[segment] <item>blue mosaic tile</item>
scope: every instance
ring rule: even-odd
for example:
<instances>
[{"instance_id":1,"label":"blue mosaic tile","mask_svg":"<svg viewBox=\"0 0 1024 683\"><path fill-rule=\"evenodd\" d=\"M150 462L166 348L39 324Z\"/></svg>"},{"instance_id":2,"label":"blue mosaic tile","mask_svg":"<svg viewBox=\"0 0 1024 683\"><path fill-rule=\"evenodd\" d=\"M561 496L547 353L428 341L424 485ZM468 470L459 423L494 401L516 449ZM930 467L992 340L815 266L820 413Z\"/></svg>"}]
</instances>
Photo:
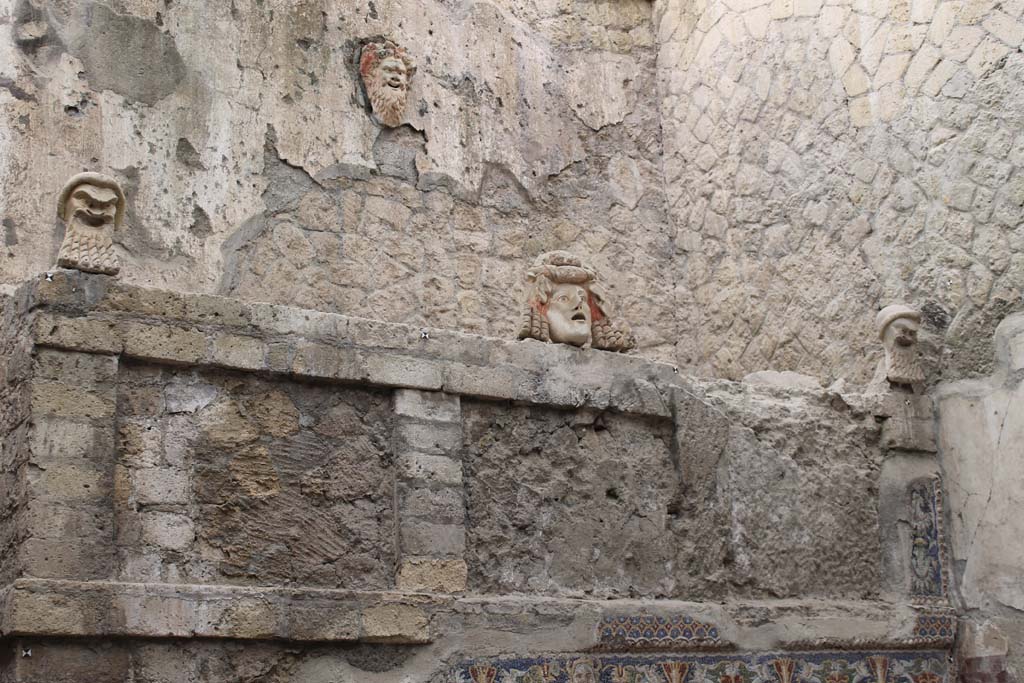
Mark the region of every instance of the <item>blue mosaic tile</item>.
<instances>
[{"instance_id":1,"label":"blue mosaic tile","mask_svg":"<svg viewBox=\"0 0 1024 683\"><path fill-rule=\"evenodd\" d=\"M954 616L950 615L919 615L915 624L914 637L919 639L938 640L951 640L955 637L956 627L956 620Z\"/></svg>"},{"instance_id":2,"label":"blue mosaic tile","mask_svg":"<svg viewBox=\"0 0 1024 683\"><path fill-rule=\"evenodd\" d=\"M449 673L445 683L952 683L947 650L942 650L868 652L848 651L825 651L805 653L746 653L687 655L644 655L600 654L554 655L543 657L518 657L472 660L464 662Z\"/></svg>"},{"instance_id":3,"label":"blue mosaic tile","mask_svg":"<svg viewBox=\"0 0 1024 683\"><path fill-rule=\"evenodd\" d=\"M910 560L911 574L911 595L918 598L944 598L947 594L944 567L944 541L942 531L942 504L941 489L937 478L913 483L910 488L911 556Z\"/></svg>"},{"instance_id":4,"label":"blue mosaic tile","mask_svg":"<svg viewBox=\"0 0 1024 683\"><path fill-rule=\"evenodd\" d=\"M598 626L599 647L603 649L611 648L628 650L637 649L667 649L700 646L713 646L721 643L718 628L714 625L683 615L669 617L648 615L605 616Z\"/></svg>"}]
</instances>

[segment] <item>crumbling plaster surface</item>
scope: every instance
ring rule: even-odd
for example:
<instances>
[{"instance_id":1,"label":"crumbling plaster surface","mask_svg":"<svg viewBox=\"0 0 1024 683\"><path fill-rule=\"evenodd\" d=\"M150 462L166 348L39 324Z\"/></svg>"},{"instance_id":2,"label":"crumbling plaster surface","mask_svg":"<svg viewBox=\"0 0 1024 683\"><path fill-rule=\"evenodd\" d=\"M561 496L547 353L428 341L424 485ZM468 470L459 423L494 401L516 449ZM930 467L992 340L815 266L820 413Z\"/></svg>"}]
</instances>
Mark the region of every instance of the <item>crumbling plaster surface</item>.
<instances>
[{"instance_id":1,"label":"crumbling plaster surface","mask_svg":"<svg viewBox=\"0 0 1024 683\"><path fill-rule=\"evenodd\" d=\"M910 301L922 310L934 363L947 378L984 373L991 367L990 333L1008 312L1020 309L1024 266L1024 75L1022 3L987 0L658 0L655 5L667 199L676 237L677 305L688 326L679 346L679 362L732 378L767 367L865 383L875 366L871 313L894 301Z\"/></svg>"},{"instance_id":2,"label":"crumbling plaster surface","mask_svg":"<svg viewBox=\"0 0 1024 683\"><path fill-rule=\"evenodd\" d=\"M953 382L940 385L937 396L940 451L952 513L952 545L960 599L971 625L988 644L968 653L969 657L1005 654L1008 643L1011 665L1018 678L1024 673L1024 567L1024 517L1020 514L1024 500L1024 469L1021 456L1024 452L1024 315L1009 316L996 331L997 372L987 379Z\"/></svg>"},{"instance_id":3,"label":"crumbling plaster surface","mask_svg":"<svg viewBox=\"0 0 1024 683\"><path fill-rule=\"evenodd\" d=\"M620 416L556 411L464 401L464 464L467 480L467 546L471 588L486 593L533 592L572 596L700 599L878 596L881 577L877 496L882 453L878 445L878 426L867 412L854 409L823 391L775 394L725 382L690 387L701 403L714 407L715 414L689 417L701 426L693 438L673 443L673 424ZM694 410L694 403L684 400L676 408L678 415Z\"/></svg>"},{"instance_id":4,"label":"crumbling plaster surface","mask_svg":"<svg viewBox=\"0 0 1024 683\"><path fill-rule=\"evenodd\" d=\"M62 270L29 281L4 303L4 389L22 394L4 405L4 427L24 426L4 443L4 485L23 487L7 517L0 602L0 681L71 681L92 667L111 680L170 681L237 679L237 666L265 680L445 681L445 671L466 658L543 652L588 653L607 645L597 626L609 615L687 616L715 625L721 645L748 651L802 651L808 648L949 648L953 635L922 636L922 619L951 619L943 600L916 606L880 558L907 550L879 528L906 509L906 476L886 476L894 436L880 398L821 389L686 378L668 364L595 350L434 330L425 338L417 327L233 299L140 288L101 276ZM433 590L405 571L412 565L442 571Z\"/></svg>"},{"instance_id":5,"label":"crumbling plaster surface","mask_svg":"<svg viewBox=\"0 0 1024 683\"><path fill-rule=\"evenodd\" d=\"M202 373L128 364L119 375L118 514L118 579L126 581L295 585L358 589L387 589L394 583L392 462L390 450L390 395L381 392L332 390L322 386L266 381L231 373Z\"/></svg>"},{"instance_id":6,"label":"crumbling plaster surface","mask_svg":"<svg viewBox=\"0 0 1024 683\"><path fill-rule=\"evenodd\" d=\"M677 334L671 306L671 242L664 213L651 6L644 0L608 3L536 2L294 2L119 2L4 0L0 5L0 197L4 236L2 280L9 283L52 266L61 229L54 219L53 198L71 170L106 170L120 179L129 194L129 217L117 240L127 253L124 278L130 282L193 291L229 293L244 298L506 336L513 334L524 265L545 249L577 247L614 278L615 298L632 311L650 356L670 359ZM381 131L359 102L354 58L361 40L384 35L407 47L419 68L411 84L406 127Z\"/></svg>"}]
</instances>

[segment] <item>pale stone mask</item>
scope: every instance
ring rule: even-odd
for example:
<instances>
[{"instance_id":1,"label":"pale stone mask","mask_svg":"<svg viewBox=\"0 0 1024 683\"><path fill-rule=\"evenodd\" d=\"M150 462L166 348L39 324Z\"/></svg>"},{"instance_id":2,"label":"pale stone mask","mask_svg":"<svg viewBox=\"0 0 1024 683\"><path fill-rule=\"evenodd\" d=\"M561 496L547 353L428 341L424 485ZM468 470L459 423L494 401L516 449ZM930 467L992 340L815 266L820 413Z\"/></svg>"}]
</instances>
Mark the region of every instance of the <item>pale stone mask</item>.
<instances>
[{"instance_id":1,"label":"pale stone mask","mask_svg":"<svg viewBox=\"0 0 1024 683\"><path fill-rule=\"evenodd\" d=\"M547 315L550 337L553 342L582 346L590 340L592 316L590 308L588 292L582 286L571 284L560 284L555 287L550 296L547 308Z\"/></svg>"},{"instance_id":2,"label":"pale stone mask","mask_svg":"<svg viewBox=\"0 0 1024 683\"><path fill-rule=\"evenodd\" d=\"M65 215L69 223L75 222L77 228L85 230L108 231L113 229L117 209L118 197L116 192L110 188L100 187L87 183L83 183L74 189L67 201L65 209Z\"/></svg>"},{"instance_id":3,"label":"pale stone mask","mask_svg":"<svg viewBox=\"0 0 1024 683\"><path fill-rule=\"evenodd\" d=\"M896 346L903 347L909 347L917 344L917 336L919 325L916 321L909 318L900 318L890 324L886 330L883 343L886 349L892 349Z\"/></svg>"},{"instance_id":4,"label":"pale stone mask","mask_svg":"<svg viewBox=\"0 0 1024 683\"><path fill-rule=\"evenodd\" d=\"M894 304L880 311L877 318L879 333L886 355L886 379L893 385L908 387L925 382L924 370L918 355L917 341L920 324L920 313L908 306L900 304Z\"/></svg>"},{"instance_id":5,"label":"pale stone mask","mask_svg":"<svg viewBox=\"0 0 1024 683\"><path fill-rule=\"evenodd\" d=\"M66 231L58 256L58 266L82 271L116 275L120 269L119 259L114 249L113 240L115 229L120 227L125 208L125 196L115 179L96 173L81 173L70 179L63 189L58 202L58 215L65 221Z\"/></svg>"},{"instance_id":6,"label":"pale stone mask","mask_svg":"<svg viewBox=\"0 0 1024 683\"><path fill-rule=\"evenodd\" d=\"M591 348L624 352L636 347L636 341L630 327L625 321L616 320L596 270L574 254L564 251L553 251L539 255L527 273L530 289L518 335L519 339L531 338L536 340L582 346L590 342Z\"/></svg>"}]
</instances>

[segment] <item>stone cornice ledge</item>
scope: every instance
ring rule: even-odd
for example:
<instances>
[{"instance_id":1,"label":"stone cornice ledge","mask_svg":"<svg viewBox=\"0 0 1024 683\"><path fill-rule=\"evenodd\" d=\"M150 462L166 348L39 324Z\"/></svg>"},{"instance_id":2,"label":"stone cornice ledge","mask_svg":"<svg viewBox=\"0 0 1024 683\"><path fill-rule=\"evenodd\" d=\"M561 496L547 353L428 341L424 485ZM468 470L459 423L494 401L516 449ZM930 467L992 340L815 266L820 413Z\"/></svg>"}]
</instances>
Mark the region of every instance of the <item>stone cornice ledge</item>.
<instances>
[{"instance_id":1,"label":"stone cornice ledge","mask_svg":"<svg viewBox=\"0 0 1024 683\"><path fill-rule=\"evenodd\" d=\"M21 314L32 318L35 345L90 353L113 354L128 358L177 365L216 367L390 387L409 388L562 407L604 409L665 418L671 417L671 392L688 386L670 365L632 356L532 341L507 341L439 329L422 330L412 326L199 294L185 294L127 285L106 277L59 269L26 283L12 297Z\"/></svg>"},{"instance_id":2,"label":"stone cornice ledge","mask_svg":"<svg viewBox=\"0 0 1024 683\"><path fill-rule=\"evenodd\" d=\"M920 619L941 614L955 620L951 611L878 601L774 600L721 604L674 601L594 600L517 595L495 596L434 595L392 591L366 592L320 589L259 588L238 586L19 579L0 592L0 636L104 636L161 638L201 637L258 640L281 639L309 642L382 642L420 644L446 640L450 634L476 654L490 656L512 651L518 635L527 634L553 651L582 651L602 648L596 628L603 617L625 615L690 616L715 625L722 638L717 645L670 648L724 650L909 648L950 647L953 635L941 638L920 637Z\"/></svg>"}]
</instances>

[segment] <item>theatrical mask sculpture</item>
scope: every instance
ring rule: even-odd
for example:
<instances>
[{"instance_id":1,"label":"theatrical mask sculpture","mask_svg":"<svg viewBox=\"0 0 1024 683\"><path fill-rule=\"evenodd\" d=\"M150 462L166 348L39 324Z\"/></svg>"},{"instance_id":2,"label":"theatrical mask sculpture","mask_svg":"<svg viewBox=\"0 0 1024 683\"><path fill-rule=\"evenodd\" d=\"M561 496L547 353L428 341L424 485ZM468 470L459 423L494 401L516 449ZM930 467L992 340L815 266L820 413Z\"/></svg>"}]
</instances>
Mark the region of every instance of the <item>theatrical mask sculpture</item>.
<instances>
[{"instance_id":1,"label":"theatrical mask sculpture","mask_svg":"<svg viewBox=\"0 0 1024 683\"><path fill-rule=\"evenodd\" d=\"M374 115L379 122L388 127L396 127L400 125L407 99L410 80L416 71L416 67L405 49L400 47L391 40L387 40L382 43L367 43L361 50L359 67L360 75Z\"/></svg>"},{"instance_id":2,"label":"theatrical mask sculpture","mask_svg":"<svg viewBox=\"0 0 1024 683\"><path fill-rule=\"evenodd\" d=\"M58 256L57 266L87 272L117 275L120 269L120 262L113 245L114 232L121 227L126 207L125 195L117 181L109 176L96 173L81 173L71 178L61 191L57 206L58 215L66 224L66 231Z\"/></svg>"},{"instance_id":3,"label":"theatrical mask sculpture","mask_svg":"<svg viewBox=\"0 0 1024 683\"><path fill-rule=\"evenodd\" d=\"M891 386L913 390L914 385L922 384L925 379L924 370L919 356L918 337L921 315L918 311L904 304L893 304L882 309L876 316L876 326L885 350L885 376Z\"/></svg>"},{"instance_id":4,"label":"theatrical mask sculpture","mask_svg":"<svg viewBox=\"0 0 1024 683\"><path fill-rule=\"evenodd\" d=\"M628 323L611 319L612 312L596 270L584 264L579 257L564 251L552 251L539 256L527 273L530 291L518 337L584 347L589 341L593 348L625 352L635 347L636 342Z\"/></svg>"}]
</instances>

